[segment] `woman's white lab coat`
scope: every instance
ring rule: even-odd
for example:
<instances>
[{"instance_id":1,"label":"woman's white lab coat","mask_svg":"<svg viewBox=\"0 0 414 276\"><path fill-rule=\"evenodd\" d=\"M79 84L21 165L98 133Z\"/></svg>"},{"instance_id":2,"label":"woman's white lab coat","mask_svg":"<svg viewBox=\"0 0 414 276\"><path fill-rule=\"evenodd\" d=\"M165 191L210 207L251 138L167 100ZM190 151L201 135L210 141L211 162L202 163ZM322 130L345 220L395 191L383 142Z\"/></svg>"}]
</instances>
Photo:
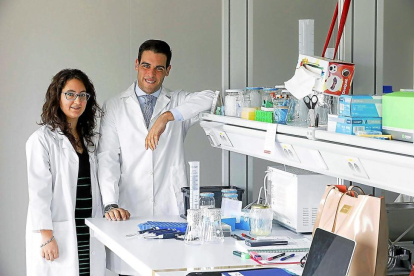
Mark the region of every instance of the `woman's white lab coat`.
<instances>
[{"instance_id":1,"label":"woman's white lab coat","mask_svg":"<svg viewBox=\"0 0 414 276\"><path fill-rule=\"evenodd\" d=\"M98 173L102 196L104 205L118 203L120 207L128 210L132 216L178 215L183 213L183 195L181 191L181 187L187 186L186 169L184 150L184 139L190 126L198 121L198 114L203 111L210 110L214 93L208 90L195 93L190 93L182 91L169 91L163 87L155 106L149 128L153 125L159 115L173 108L179 111L183 117L184 121L173 121L168 123L156 149L152 151L151 149L145 150L145 139L148 132L138 99L134 91L135 82L124 92L108 100L104 105L104 116L101 122L101 134L97 156L99 165ZM131 269L116 256L108 255L108 268L117 273L126 274L132 274Z\"/></svg>"},{"instance_id":2,"label":"woman's white lab coat","mask_svg":"<svg viewBox=\"0 0 414 276\"><path fill-rule=\"evenodd\" d=\"M29 201L26 234L26 253L27 275L58 276L74 276L79 275L79 268L75 219L74 216L75 212L76 196L79 160L75 150L66 136L59 134L59 130L51 131L48 126L43 126L31 135L26 144L29 194ZM90 245L90 255L91 275L101 276L105 274L105 250L103 245L91 234ZM40 229L52 229L59 249L59 258L52 262L42 258L40 247L42 242ZM89 153L91 172L92 205L92 217L102 217L102 203L97 179L95 158L94 153Z\"/></svg>"}]
</instances>

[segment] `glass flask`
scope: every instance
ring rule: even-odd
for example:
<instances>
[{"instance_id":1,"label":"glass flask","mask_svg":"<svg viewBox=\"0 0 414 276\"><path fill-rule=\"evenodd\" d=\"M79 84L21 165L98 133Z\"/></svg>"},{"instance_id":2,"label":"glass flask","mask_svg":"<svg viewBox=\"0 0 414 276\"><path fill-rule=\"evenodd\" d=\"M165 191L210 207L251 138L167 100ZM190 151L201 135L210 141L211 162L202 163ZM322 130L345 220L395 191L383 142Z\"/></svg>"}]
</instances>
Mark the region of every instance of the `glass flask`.
<instances>
[{"instance_id":1,"label":"glass flask","mask_svg":"<svg viewBox=\"0 0 414 276\"><path fill-rule=\"evenodd\" d=\"M215 204L214 193L200 193L200 208L215 208Z\"/></svg>"},{"instance_id":2,"label":"glass flask","mask_svg":"<svg viewBox=\"0 0 414 276\"><path fill-rule=\"evenodd\" d=\"M250 207L252 208L251 209L249 214L250 224L250 234L257 236L268 236L271 234L272 228L273 212L270 206L261 204L255 204Z\"/></svg>"},{"instance_id":3,"label":"glass flask","mask_svg":"<svg viewBox=\"0 0 414 276\"><path fill-rule=\"evenodd\" d=\"M212 209L203 209L202 232L202 237L203 243L211 244L214 243L221 243L224 241L224 237L221 222L221 209L219 208L214 208Z\"/></svg>"},{"instance_id":4,"label":"glass flask","mask_svg":"<svg viewBox=\"0 0 414 276\"><path fill-rule=\"evenodd\" d=\"M202 216L203 210L199 209L188 209L187 212L187 227L184 239L185 244L190 245L200 245L202 242L202 227L201 223L202 221Z\"/></svg>"}]
</instances>

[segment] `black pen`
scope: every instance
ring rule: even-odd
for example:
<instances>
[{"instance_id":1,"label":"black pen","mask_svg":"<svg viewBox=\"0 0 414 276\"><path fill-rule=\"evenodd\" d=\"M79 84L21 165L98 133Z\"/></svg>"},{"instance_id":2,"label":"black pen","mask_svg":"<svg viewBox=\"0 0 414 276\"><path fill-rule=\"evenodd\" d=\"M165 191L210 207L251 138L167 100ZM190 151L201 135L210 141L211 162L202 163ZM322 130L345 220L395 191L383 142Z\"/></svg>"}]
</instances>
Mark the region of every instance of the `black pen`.
<instances>
[{"instance_id":1,"label":"black pen","mask_svg":"<svg viewBox=\"0 0 414 276\"><path fill-rule=\"evenodd\" d=\"M235 239L238 240L245 240L245 239L235 234L230 235Z\"/></svg>"},{"instance_id":2,"label":"black pen","mask_svg":"<svg viewBox=\"0 0 414 276\"><path fill-rule=\"evenodd\" d=\"M271 257L270 257L266 260L271 261L277 258L283 257L285 254L286 253L281 253L281 254Z\"/></svg>"}]
</instances>

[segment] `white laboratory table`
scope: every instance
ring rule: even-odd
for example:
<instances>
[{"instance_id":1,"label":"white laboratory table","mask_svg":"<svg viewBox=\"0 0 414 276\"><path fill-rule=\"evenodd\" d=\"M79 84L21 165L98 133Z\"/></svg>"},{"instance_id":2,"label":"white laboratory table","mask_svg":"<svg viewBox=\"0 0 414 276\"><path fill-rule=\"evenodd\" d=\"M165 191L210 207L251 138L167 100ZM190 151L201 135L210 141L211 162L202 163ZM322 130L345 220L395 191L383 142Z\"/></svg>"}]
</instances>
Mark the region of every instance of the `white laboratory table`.
<instances>
[{"instance_id":1,"label":"white laboratory table","mask_svg":"<svg viewBox=\"0 0 414 276\"><path fill-rule=\"evenodd\" d=\"M254 268L261 267L252 260L246 260L233 255L232 253L236 249L236 240L227 236L222 244L205 244L197 246L191 246L187 245L182 241L178 241L174 239L156 240L150 240L139 238L127 238L126 234L136 233L138 229L137 224L148 221L185 221L178 216L142 217L132 217L126 221L108 221L103 218L92 218L86 219L86 225L93 231L96 238L115 253L133 268L142 275L163 276L170 276L174 275L178 276L185 275L192 271L208 271L231 270ZM300 238L301 236L289 231L275 225L272 235L290 236ZM289 266L283 266L285 269Z\"/></svg>"}]
</instances>

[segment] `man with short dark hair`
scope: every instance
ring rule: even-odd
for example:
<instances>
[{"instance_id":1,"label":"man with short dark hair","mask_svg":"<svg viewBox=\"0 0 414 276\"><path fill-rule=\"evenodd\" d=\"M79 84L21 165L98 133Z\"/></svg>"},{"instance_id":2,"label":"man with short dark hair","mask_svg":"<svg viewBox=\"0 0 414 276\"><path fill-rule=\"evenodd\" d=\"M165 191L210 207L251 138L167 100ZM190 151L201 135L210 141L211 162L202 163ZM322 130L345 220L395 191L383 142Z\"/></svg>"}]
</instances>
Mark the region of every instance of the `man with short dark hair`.
<instances>
[{"instance_id":1,"label":"man with short dark hair","mask_svg":"<svg viewBox=\"0 0 414 276\"><path fill-rule=\"evenodd\" d=\"M97 155L98 161L98 174L105 211L105 215L108 220L127 220L131 214L135 216L152 215L178 215L183 212L183 198L180 188L187 185L184 152L184 139L190 126L197 122L199 113L210 109L214 93L208 90L200 92L189 93L181 90L171 91L162 86L165 77L169 75L171 68L171 51L169 46L166 42L158 40L148 40L140 46L138 56L135 63L135 69L138 73L137 80L124 92L106 101L104 105L104 116L101 121L100 138ZM128 274L137 274L131 268L111 252L107 256L107 268L117 273Z\"/></svg>"}]
</instances>

